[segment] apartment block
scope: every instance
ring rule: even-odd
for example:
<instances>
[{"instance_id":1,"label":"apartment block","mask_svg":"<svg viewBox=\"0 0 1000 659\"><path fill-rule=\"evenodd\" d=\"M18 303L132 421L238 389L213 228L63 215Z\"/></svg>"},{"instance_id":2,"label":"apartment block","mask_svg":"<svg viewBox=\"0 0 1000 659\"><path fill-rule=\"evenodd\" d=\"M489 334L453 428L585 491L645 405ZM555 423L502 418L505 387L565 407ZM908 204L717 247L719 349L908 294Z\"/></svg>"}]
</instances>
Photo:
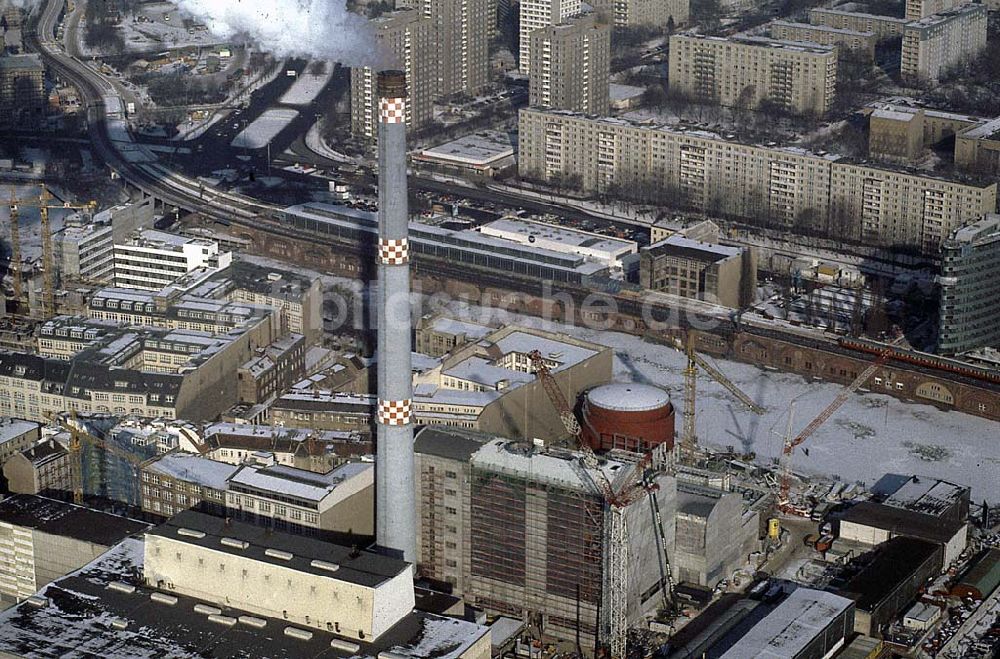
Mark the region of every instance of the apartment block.
<instances>
[{"instance_id":1,"label":"apartment block","mask_svg":"<svg viewBox=\"0 0 1000 659\"><path fill-rule=\"evenodd\" d=\"M532 61L531 54L531 34L538 29L560 24L582 13L582 0L521 0L520 5L519 44L518 63L522 74L530 74Z\"/></svg>"},{"instance_id":2,"label":"apartment block","mask_svg":"<svg viewBox=\"0 0 1000 659\"><path fill-rule=\"evenodd\" d=\"M909 19L863 13L823 8L814 8L809 10L809 22L814 25L850 30L860 32L870 32L875 34L878 41L885 41L902 36Z\"/></svg>"},{"instance_id":3,"label":"apartment block","mask_svg":"<svg viewBox=\"0 0 1000 659\"><path fill-rule=\"evenodd\" d=\"M906 24L903 36L901 60L901 75L907 79L933 82L945 76L951 68L977 56L986 47L988 14L987 8L980 4L968 4Z\"/></svg>"},{"instance_id":4,"label":"apartment block","mask_svg":"<svg viewBox=\"0 0 1000 659\"><path fill-rule=\"evenodd\" d=\"M996 318L996 310L1000 304L1000 279L996 275L1000 262L1000 215L990 214L980 220L954 231L943 244L941 256L941 303L939 315L938 352L948 355L959 354L983 348L1000 346L1000 325Z\"/></svg>"},{"instance_id":5,"label":"apartment block","mask_svg":"<svg viewBox=\"0 0 1000 659\"><path fill-rule=\"evenodd\" d=\"M270 345L259 350L257 355L238 368L239 402L251 404L265 403L283 392L305 376L305 356L306 348L303 336L296 334L289 334Z\"/></svg>"},{"instance_id":6,"label":"apartment block","mask_svg":"<svg viewBox=\"0 0 1000 659\"><path fill-rule=\"evenodd\" d=\"M208 240L184 237L159 231L146 229L137 232L124 242L114 245L114 283L115 287L155 291L160 290L195 270L206 268L227 268L232 260L232 253L220 252L218 244Z\"/></svg>"},{"instance_id":7,"label":"apartment block","mask_svg":"<svg viewBox=\"0 0 1000 659\"><path fill-rule=\"evenodd\" d=\"M685 25L689 22L691 0L600 0L590 4L598 12L608 17L613 23L615 27L627 27L650 26L662 28L672 21L675 28Z\"/></svg>"},{"instance_id":8,"label":"apartment block","mask_svg":"<svg viewBox=\"0 0 1000 659\"><path fill-rule=\"evenodd\" d=\"M73 491L69 452L53 438L34 445L14 455L5 461L2 466L3 475L6 480L8 490L13 493L27 494L54 493L67 493Z\"/></svg>"},{"instance_id":9,"label":"apartment block","mask_svg":"<svg viewBox=\"0 0 1000 659\"><path fill-rule=\"evenodd\" d=\"M407 99L405 110L408 130L417 130L432 120L433 104L438 88L438 66L442 54L438 49L435 22L416 9L404 9L381 16L371 22L380 48L392 55L406 75ZM377 140L379 104L377 89L377 71L369 67L356 67L351 70L351 122L353 134L371 140Z\"/></svg>"},{"instance_id":10,"label":"apartment block","mask_svg":"<svg viewBox=\"0 0 1000 659\"><path fill-rule=\"evenodd\" d=\"M913 21L918 21L929 16L947 11L955 7L967 4L970 0L906 0L905 7L905 19Z\"/></svg>"},{"instance_id":11,"label":"apartment block","mask_svg":"<svg viewBox=\"0 0 1000 659\"><path fill-rule=\"evenodd\" d=\"M456 94L474 95L489 83L489 55L490 27L496 20L496 6L488 0L412 0L404 3L397 3L397 7L415 9L432 22L436 46L437 63L435 96L444 97Z\"/></svg>"},{"instance_id":12,"label":"apartment block","mask_svg":"<svg viewBox=\"0 0 1000 659\"><path fill-rule=\"evenodd\" d=\"M7 460L37 443L41 437L41 427L38 422L6 416L0 416L0 465L4 464Z\"/></svg>"},{"instance_id":13,"label":"apartment block","mask_svg":"<svg viewBox=\"0 0 1000 659\"><path fill-rule=\"evenodd\" d=\"M529 104L535 107L573 111L591 115L606 115L609 107L609 83L611 26L601 22L594 13L568 19L560 24L537 29L531 33L531 62L529 78Z\"/></svg>"},{"instance_id":14,"label":"apartment block","mask_svg":"<svg viewBox=\"0 0 1000 659\"><path fill-rule=\"evenodd\" d=\"M520 111L520 174L548 181L577 176L586 191L617 190L628 196L644 191L662 195L661 202L720 217L732 217L790 231L801 230L876 245L910 245L934 254L949 231L996 209L997 184L966 183L850 162L833 154L816 154L797 148L768 147L741 144L700 129L644 125L616 119L588 118L570 113L527 109Z\"/></svg>"},{"instance_id":15,"label":"apartment block","mask_svg":"<svg viewBox=\"0 0 1000 659\"><path fill-rule=\"evenodd\" d=\"M785 21L774 21L768 25L768 30L771 37L778 40L802 42L807 42L838 47L839 56L843 58L850 54L868 61L874 61L877 38L875 33L870 31L861 31Z\"/></svg>"},{"instance_id":16,"label":"apartment block","mask_svg":"<svg viewBox=\"0 0 1000 659\"><path fill-rule=\"evenodd\" d=\"M672 36L670 40L669 83L672 91L679 92L701 102L753 109L768 101L794 113L824 115L830 108L835 96L837 74L837 51L834 47L775 40L763 37L722 38L690 34Z\"/></svg>"}]
</instances>

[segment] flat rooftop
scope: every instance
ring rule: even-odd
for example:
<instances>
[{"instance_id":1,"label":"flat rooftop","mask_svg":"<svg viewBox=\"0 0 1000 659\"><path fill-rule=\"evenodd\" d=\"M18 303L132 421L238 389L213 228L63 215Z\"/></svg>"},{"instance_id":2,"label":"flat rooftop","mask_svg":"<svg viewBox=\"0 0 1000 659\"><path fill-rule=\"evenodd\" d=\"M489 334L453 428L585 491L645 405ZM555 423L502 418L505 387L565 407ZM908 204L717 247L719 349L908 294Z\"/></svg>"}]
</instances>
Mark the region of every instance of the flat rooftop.
<instances>
[{"instance_id":1,"label":"flat rooftop","mask_svg":"<svg viewBox=\"0 0 1000 659\"><path fill-rule=\"evenodd\" d=\"M969 139L990 140L1000 140L1000 118L995 118L984 123L967 129L961 133L960 137Z\"/></svg>"},{"instance_id":2,"label":"flat rooftop","mask_svg":"<svg viewBox=\"0 0 1000 659\"><path fill-rule=\"evenodd\" d=\"M285 636L287 621L254 617L260 628L241 623L231 626L215 623L192 609L200 601L181 596L173 607L150 600L153 591L142 583L144 540L129 538L82 569L49 585L40 593L45 599L40 607L26 602L0 613L0 652L29 657L101 657L105 659L247 659L320 659L377 658L382 652L417 659L456 659L487 633L489 629L469 622L416 611L371 643L361 643L356 653L336 646L336 635L311 629L312 637L306 640ZM137 587L133 593L107 587L118 581ZM235 618L243 615L239 610L223 609L223 615Z\"/></svg>"},{"instance_id":3,"label":"flat rooftop","mask_svg":"<svg viewBox=\"0 0 1000 659\"><path fill-rule=\"evenodd\" d=\"M36 422L13 418L5 417L0 417L0 444L2 444L19 437L27 433L40 429L40 424Z\"/></svg>"},{"instance_id":4,"label":"flat rooftop","mask_svg":"<svg viewBox=\"0 0 1000 659\"><path fill-rule=\"evenodd\" d=\"M239 466L212 460L198 455L177 452L166 454L143 468L147 471L190 483L194 483L220 491L225 491L227 486L227 480L238 470Z\"/></svg>"},{"instance_id":5,"label":"flat rooftop","mask_svg":"<svg viewBox=\"0 0 1000 659\"><path fill-rule=\"evenodd\" d=\"M375 466L371 463L346 463L324 474L282 465L277 465L262 467L251 465L243 465L228 479L229 487L240 486L247 490L257 491L264 495L280 495L302 501L319 502L339 490L343 486L350 490L347 496L363 489L364 485L371 482Z\"/></svg>"},{"instance_id":6,"label":"flat rooftop","mask_svg":"<svg viewBox=\"0 0 1000 659\"><path fill-rule=\"evenodd\" d=\"M624 252L636 252L636 243L631 241L536 221L506 217L492 221L479 228L481 232L529 243L544 241L548 245L556 244L572 249L584 249L596 252L602 252L611 256Z\"/></svg>"},{"instance_id":7,"label":"flat rooftop","mask_svg":"<svg viewBox=\"0 0 1000 659\"><path fill-rule=\"evenodd\" d=\"M503 159L513 157L514 151L512 141L507 133L499 131L482 131L473 134L464 136L446 143L421 151L420 155L425 158L443 161L476 166L486 166Z\"/></svg>"},{"instance_id":8,"label":"flat rooftop","mask_svg":"<svg viewBox=\"0 0 1000 659\"><path fill-rule=\"evenodd\" d=\"M51 535L67 537L104 546L114 545L126 537L147 530L150 525L143 522L36 495L17 494L0 501L0 521Z\"/></svg>"},{"instance_id":9,"label":"flat rooftop","mask_svg":"<svg viewBox=\"0 0 1000 659\"><path fill-rule=\"evenodd\" d=\"M722 655L720 659L794 659L840 615L854 605L851 600L827 592L799 587L768 615L761 620L733 647Z\"/></svg>"},{"instance_id":10,"label":"flat rooftop","mask_svg":"<svg viewBox=\"0 0 1000 659\"><path fill-rule=\"evenodd\" d=\"M845 36L868 37L874 36L874 32L853 30L845 28L841 28L788 21L776 20L768 24L772 27L777 26L803 30L808 30Z\"/></svg>"},{"instance_id":11,"label":"flat rooftop","mask_svg":"<svg viewBox=\"0 0 1000 659\"><path fill-rule=\"evenodd\" d=\"M716 262L739 256L741 252L740 248L726 246L713 243L707 243L687 238L679 234L674 234L652 245L645 249L654 250L677 256L681 256L701 261Z\"/></svg>"},{"instance_id":12,"label":"flat rooftop","mask_svg":"<svg viewBox=\"0 0 1000 659\"><path fill-rule=\"evenodd\" d=\"M886 497L883 502L885 505L917 512L934 515L939 514L968 498L970 488L931 477L917 476L904 476L889 474L879 481L875 487L879 493Z\"/></svg>"},{"instance_id":13,"label":"flat rooftop","mask_svg":"<svg viewBox=\"0 0 1000 659\"><path fill-rule=\"evenodd\" d=\"M899 584L911 580L917 570L937 552L940 560L941 548L929 542L913 538L903 537L896 537L880 545L873 560L852 578L846 586L840 591L842 595L855 599L858 609L869 611L893 593Z\"/></svg>"},{"instance_id":14,"label":"flat rooftop","mask_svg":"<svg viewBox=\"0 0 1000 659\"><path fill-rule=\"evenodd\" d=\"M139 246L176 251L187 245L198 245L206 247L214 247L216 243L200 238L193 238L151 229L142 229L131 236L125 241L124 246Z\"/></svg>"},{"instance_id":15,"label":"flat rooftop","mask_svg":"<svg viewBox=\"0 0 1000 659\"><path fill-rule=\"evenodd\" d=\"M550 484L570 490L581 491L599 496L581 476L586 472L595 483L600 477L598 471L582 466L580 453L567 450L553 449L541 449L528 444L504 439L496 439L481 446L470 458L473 468L498 473L511 474L534 482ZM625 470L633 469L632 465L611 460L603 460L598 468L610 482L614 483L617 476Z\"/></svg>"}]
</instances>

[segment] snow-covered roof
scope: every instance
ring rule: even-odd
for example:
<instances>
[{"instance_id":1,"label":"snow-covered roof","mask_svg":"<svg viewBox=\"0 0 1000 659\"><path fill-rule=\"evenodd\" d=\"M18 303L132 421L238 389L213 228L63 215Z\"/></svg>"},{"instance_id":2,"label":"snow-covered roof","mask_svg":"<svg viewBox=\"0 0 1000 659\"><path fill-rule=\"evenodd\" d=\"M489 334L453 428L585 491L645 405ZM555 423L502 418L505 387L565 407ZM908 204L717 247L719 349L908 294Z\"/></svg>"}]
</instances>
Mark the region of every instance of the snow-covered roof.
<instances>
[{"instance_id":1,"label":"snow-covered roof","mask_svg":"<svg viewBox=\"0 0 1000 659\"><path fill-rule=\"evenodd\" d=\"M794 659L842 613L852 606L851 600L827 592L804 588L798 588L772 612L760 621L728 651L720 659Z\"/></svg>"},{"instance_id":2,"label":"snow-covered roof","mask_svg":"<svg viewBox=\"0 0 1000 659\"><path fill-rule=\"evenodd\" d=\"M663 389L650 385L631 383L614 383L596 387L587 393L587 399L589 403L601 408L609 410L629 412L648 411L662 408L670 402L669 394Z\"/></svg>"},{"instance_id":3,"label":"snow-covered roof","mask_svg":"<svg viewBox=\"0 0 1000 659\"><path fill-rule=\"evenodd\" d=\"M240 467L228 480L231 490L234 485L254 490L264 495L272 493L318 503L337 491L343 484L352 483L349 493L337 493L346 497L364 487L365 482L371 482L374 465L370 463L348 463L323 474L281 465L262 467L247 465Z\"/></svg>"},{"instance_id":4,"label":"snow-covered roof","mask_svg":"<svg viewBox=\"0 0 1000 659\"><path fill-rule=\"evenodd\" d=\"M239 468L238 466L212 460L201 456L184 453L171 453L165 455L145 467L146 471L190 483L194 483L220 491L225 491L227 481Z\"/></svg>"},{"instance_id":5,"label":"snow-covered roof","mask_svg":"<svg viewBox=\"0 0 1000 659\"><path fill-rule=\"evenodd\" d=\"M576 452L552 450L541 450L535 447L502 439L498 439L485 444L471 456L472 467L490 471L517 475L521 477L577 491L594 492L592 485L584 481L583 474L590 474L590 478L595 481L600 478L598 471L584 467L580 461L580 454ZM619 472L632 466L608 459L600 465L599 469L610 482L614 482Z\"/></svg>"},{"instance_id":6,"label":"snow-covered roof","mask_svg":"<svg viewBox=\"0 0 1000 659\"><path fill-rule=\"evenodd\" d=\"M0 444L5 443L26 433L39 428L39 424L35 422L12 418L0 417Z\"/></svg>"}]
</instances>

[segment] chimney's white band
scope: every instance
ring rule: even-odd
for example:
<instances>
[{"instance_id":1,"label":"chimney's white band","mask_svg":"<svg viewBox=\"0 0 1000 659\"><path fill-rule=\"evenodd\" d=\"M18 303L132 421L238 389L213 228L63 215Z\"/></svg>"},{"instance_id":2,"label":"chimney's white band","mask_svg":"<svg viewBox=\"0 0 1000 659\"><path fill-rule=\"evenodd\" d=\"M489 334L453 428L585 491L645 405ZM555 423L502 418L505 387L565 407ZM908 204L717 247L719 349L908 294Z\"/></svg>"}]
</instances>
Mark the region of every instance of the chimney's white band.
<instances>
[{"instance_id":1,"label":"chimney's white band","mask_svg":"<svg viewBox=\"0 0 1000 659\"><path fill-rule=\"evenodd\" d=\"M380 424L397 426L402 425L408 425L411 421L411 400L394 401L378 400L378 420Z\"/></svg>"},{"instance_id":2,"label":"chimney's white band","mask_svg":"<svg viewBox=\"0 0 1000 659\"><path fill-rule=\"evenodd\" d=\"M383 123L391 124L396 123L405 123L405 99L401 98L382 98L380 102L380 118Z\"/></svg>"},{"instance_id":3,"label":"chimney's white band","mask_svg":"<svg viewBox=\"0 0 1000 659\"><path fill-rule=\"evenodd\" d=\"M409 263L409 250L408 239L405 238L401 239L379 239L379 257L380 263L387 265L403 265Z\"/></svg>"}]
</instances>

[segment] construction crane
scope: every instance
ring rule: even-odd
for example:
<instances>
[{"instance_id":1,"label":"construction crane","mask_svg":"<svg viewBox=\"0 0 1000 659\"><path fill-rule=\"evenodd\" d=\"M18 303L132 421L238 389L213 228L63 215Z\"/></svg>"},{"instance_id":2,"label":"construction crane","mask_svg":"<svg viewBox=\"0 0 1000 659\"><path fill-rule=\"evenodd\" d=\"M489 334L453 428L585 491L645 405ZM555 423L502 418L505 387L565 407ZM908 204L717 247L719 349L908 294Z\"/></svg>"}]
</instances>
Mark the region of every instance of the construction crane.
<instances>
[{"instance_id":1,"label":"construction crane","mask_svg":"<svg viewBox=\"0 0 1000 659\"><path fill-rule=\"evenodd\" d=\"M604 503L605 517L603 532L602 592L600 601L599 641L613 659L622 659L626 655L628 626L627 613L629 550L626 514L627 508L647 494L650 498L653 522L658 532L656 540L664 605L667 610L673 612L673 582L659 508L655 493L658 488L650 469L651 455L644 456L623 481L624 485L617 492L600 468L598 459L592 448L582 437L582 428L563 393L539 351L532 351L529 356L536 374L567 432L575 439L585 468L574 462L573 467L584 482L600 496ZM591 473L595 472L600 476L595 479Z\"/></svg>"},{"instance_id":2,"label":"construction crane","mask_svg":"<svg viewBox=\"0 0 1000 659\"><path fill-rule=\"evenodd\" d=\"M52 203L55 199L43 185L41 192L38 198L28 200L24 199L16 200L16 206L31 206L39 209L41 221L42 262L43 272L43 300L42 309L44 318L51 318L55 313L54 297L55 291L55 278L54 257L49 210L58 208L93 211L96 207L96 202L92 201L82 204L72 204L68 202ZM15 200L12 193L11 205L12 213L12 241L20 259L20 249L19 230L14 243L14 233L17 222L14 215ZM15 286L21 285L15 280Z\"/></svg>"},{"instance_id":3,"label":"construction crane","mask_svg":"<svg viewBox=\"0 0 1000 659\"><path fill-rule=\"evenodd\" d=\"M720 371L696 353L696 336L694 330L688 330L686 337L686 344L681 344L680 340L676 339L676 344L685 348L688 360L684 373L685 383L685 401L680 451L682 462L692 462L697 451L697 438L695 425L697 390L697 374L699 368L708 374L755 414L761 415L766 411L741 390Z\"/></svg>"},{"instance_id":4,"label":"construction crane","mask_svg":"<svg viewBox=\"0 0 1000 659\"><path fill-rule=\"evenodd\" d=\"M16 195L16 191L12 186L10 197L10 213L12 254L9 264L9 269L12 275L13 291L16 305L20 305L23 293L21 244L20 242L19 219L19 209Z\"/></svg>"},{"instance_id":5,"label":"construction crane","mask_svg":"<svg viewBox=\"0 0 1000 659\"><path fill-rule=\"evenodd\" d=\"M851 383L844 387L832 401L796 436L792 437L789 426L780 460L780 472L778 506L782 512L794 514L804 514L804 511L795 508L790 501L790 494L792 473L792 457L795 449L810 437L843 406L850 397L871 378L878 369L886 363L892 353L892 348L902 339L897 339L888 347L879 353L876 359L855 378ZM791 426L791 415L788 424Z\"/></svg>"},{"instance_id":6,"label":"construction crane","mask_svg":"<svg viewBox=\"0 0 1000 659\"><path fill-rule=\"evenodd\" d=\"M105 441L93 435L85 430L78 424L74 415L71 422L62 424L70 433L71 437L69 448L70 466L74 503L81 504L84 496L83 469L83 442L124 460L129 462L136 471L143 465L146 460L110 442ZM134 487L138 490L140 480L136 477Z\"/></svg>"}]
</instances>

